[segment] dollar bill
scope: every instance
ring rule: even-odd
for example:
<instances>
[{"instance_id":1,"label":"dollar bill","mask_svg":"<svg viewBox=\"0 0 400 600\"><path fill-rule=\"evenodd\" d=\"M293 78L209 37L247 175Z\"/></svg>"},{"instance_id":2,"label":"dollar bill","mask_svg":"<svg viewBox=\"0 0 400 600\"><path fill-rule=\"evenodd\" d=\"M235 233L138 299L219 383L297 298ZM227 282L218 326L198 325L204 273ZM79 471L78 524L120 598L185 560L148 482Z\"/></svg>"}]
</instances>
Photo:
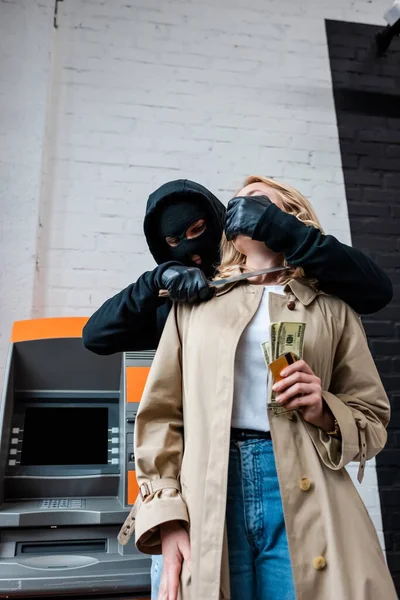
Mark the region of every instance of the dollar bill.
<instances>
[{"instance_id":1,"label":"dollar bill","mask_svg":"<svg viewBox=\"0 0 400 600\"><path fill-rule=\"evenodd\" d=\"M288 352L292 352L298 360L303 357L304 337L306 324L297 322L279 322L277 323L271 323L270 330L271 343L265 342L261 344L263 350L266 363L268 365L279 357ZM287 411L285 407L275 402L275 394L272 390L273 383L270 371L268 369L268 401L275 415L285 414Z\"/></svg>"},{"instance_id":2,"label":"dollar bill","mask_svg":"<svg viewBox=\"0 0 400 600\"><path fill-rule=\"evenodd\" d=\"M276 358L288 352L292 352L296 357L297 359L301 359L303 356L304 338L306 323L290 322L281 322L279 325L276 342L277 347L276 354Z\"/></svg>"},{"instance_id":3,"label":"dollar bill","mask_svg":"<svg viewBox=\"0 0 400 600\"><path fill-rule=\"evenodd\" d=\"M280 323L271 323L270 328L271 350L270 359L271 357L271 362L277 358L277 348L278 350L277 342Z\"/></svg>"},{"instance_id":4,"label":"dollar bill","mask_svg":"<svg viewBox=\"0 0 400 600\"><path fill-rule=\"evenodd\" d=\"M271 346L269 342L264 342L260 344L263 351L265 362L267 366L267 368L271 361Z\"/></svg>"}]
</instances>

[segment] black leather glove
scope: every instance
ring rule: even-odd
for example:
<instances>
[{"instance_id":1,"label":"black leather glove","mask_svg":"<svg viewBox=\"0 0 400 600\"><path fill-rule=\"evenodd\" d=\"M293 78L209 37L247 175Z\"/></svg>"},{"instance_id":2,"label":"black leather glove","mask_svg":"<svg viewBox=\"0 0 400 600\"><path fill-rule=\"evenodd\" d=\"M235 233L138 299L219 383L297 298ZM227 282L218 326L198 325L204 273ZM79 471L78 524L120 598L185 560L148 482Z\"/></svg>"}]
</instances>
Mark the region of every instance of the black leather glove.
<instances>
[{"instance_id":1,"label":"black leather glove","mask_svg":"<svg viewBox=\"0 0 400 600\"><path fill-rule=\"evenodd\" d=\"M261 238L258 239L256 229L258 224L271 202L269 198L265 196L251 196L247 197L236 197L230 200L227 206L225 233L228 240L231 240L238 235L244 235L259 241L265 241Z\"/></svg>"},{"instance_id":2,"label":"black leather glove","mask_svg":"<svg viewBox=\"0 0 400 600\"><path fill-rule=\"evenodd\" d=\"M199 268L193 267L187 267L183 265L172 265L165 270L161 275L160 280L162 287L168 291L170 300L192 304L208 300L214 296L215 289L209 286L206 278L204 274Z\"/></svg>"}]
</instances>

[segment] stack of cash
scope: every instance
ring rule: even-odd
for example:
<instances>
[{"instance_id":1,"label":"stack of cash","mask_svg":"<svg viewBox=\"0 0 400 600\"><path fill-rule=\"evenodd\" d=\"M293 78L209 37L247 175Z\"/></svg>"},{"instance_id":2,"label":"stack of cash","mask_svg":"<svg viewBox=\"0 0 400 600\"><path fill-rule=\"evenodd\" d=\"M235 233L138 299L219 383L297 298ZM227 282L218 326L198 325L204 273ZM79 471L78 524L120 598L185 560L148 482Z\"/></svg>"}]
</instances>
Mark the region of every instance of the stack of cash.
<instances>
[{"instance_id":1,"label":"stack of cash","mask_svg":"<svg viewBox=\"0 0 400 600\"><path fill-rule=\"evenodd\" d=\"M265 342L261 344L267 366L281 356L289 352L293 353L297 359L303 358L304 336L306 324L295 322L279 322L270 324L270 342ZM285 407L278 404L274 401L275 395L272 389L273 382L270 371L268 369L268 398L270 406L275 414L281 414L287 411Z\"/></svg>"}]
</instances>

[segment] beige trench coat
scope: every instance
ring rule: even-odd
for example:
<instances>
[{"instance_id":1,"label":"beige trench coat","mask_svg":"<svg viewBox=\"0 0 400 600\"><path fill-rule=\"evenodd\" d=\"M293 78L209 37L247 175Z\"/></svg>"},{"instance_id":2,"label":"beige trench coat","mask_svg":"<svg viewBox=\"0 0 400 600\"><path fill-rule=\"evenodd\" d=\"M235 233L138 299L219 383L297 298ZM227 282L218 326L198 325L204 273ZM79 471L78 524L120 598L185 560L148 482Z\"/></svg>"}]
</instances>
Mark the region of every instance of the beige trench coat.
<instances>
[{"instance_id":1,"label":"beige trench coat","mask_svg":"<svg viewBox=\"0 0 400 600\"><path fill-rule=\"evenodd\" d=\"M359 317L339 299L320 294L298 281L292 281L285 289L286 296L270 294L270 321L306 322L304 358L322 381L323 397L339 423L343 441L332 438L303 420L299 414L275 416L268 410L295 585L297 600L395 600L397 596L372 522L345 468L350 461L360 461L360 480L367 460L384 448L389 417L389 403L367 345ZM195 306L173 306L152 366L136 420L135 449L137 476L141 492L136 503L136 544L140 551L152 554L161 552L159 526L162 522L178 519L188 524L192 553L191 575L184 564L181 577L181 599L186 600L226 600L230 598L225 518L233 384L234 357L239 338L259 306L263 287L246 284L223 290L210 302ZM129 518L119 537L129 537Z\"/></svg>"}]
</instances>

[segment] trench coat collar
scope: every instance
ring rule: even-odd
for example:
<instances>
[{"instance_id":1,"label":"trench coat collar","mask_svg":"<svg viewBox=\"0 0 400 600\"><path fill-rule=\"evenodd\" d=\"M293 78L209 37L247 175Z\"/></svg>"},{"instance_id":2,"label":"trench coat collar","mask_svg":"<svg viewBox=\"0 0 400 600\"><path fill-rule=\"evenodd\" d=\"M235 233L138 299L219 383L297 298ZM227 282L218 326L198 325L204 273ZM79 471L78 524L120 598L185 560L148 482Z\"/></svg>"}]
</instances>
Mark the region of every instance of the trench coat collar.
<instances>
[{"instance_id":1,"label":"trench coat collar","mask_svg":"<svg viewBox=\"0 0 400 600\"><path fill-rule=\"evenodd\" d=\"M305 306L310 305L319 294L320 292L313 288L309 284L297 279L293 279L286 284L284 289L285 293L289 293L291 291L294 296Z\"/></svg>"},{"instance_id":2,"label":"trench coat collar","mask_svg":"<svg viewBox=\"0 0 400 600\"><path fill-rule=\"evenodd\" d=\"M292 294L305 306L309 306L320 292L314 289L308 284L299 280L293 279L283 286L285 294ZM236 287L242 287L245 293L255 293L257 289L257 286L253 286L247 283L238 282L236 283L232 283L216 288L216 296L220 296L229 292Z\"/></svg>"}]
</instances>

